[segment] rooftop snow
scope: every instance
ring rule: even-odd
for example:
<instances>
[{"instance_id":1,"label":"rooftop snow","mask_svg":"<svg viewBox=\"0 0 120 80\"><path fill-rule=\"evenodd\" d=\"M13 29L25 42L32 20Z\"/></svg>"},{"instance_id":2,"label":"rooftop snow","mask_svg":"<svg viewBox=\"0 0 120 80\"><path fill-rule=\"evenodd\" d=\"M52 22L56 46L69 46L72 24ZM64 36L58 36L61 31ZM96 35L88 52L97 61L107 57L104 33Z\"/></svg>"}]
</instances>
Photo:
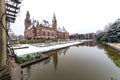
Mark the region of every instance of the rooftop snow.
<instances>
[{"instance_id":1,"label":"rooftop snow","mask_svg":"<svg viewBox=\"0 0 120 80\"><path fill-rule=\"evenodd\" d=\"M33 26L33 24L31 24L28 28L28 30L32 28Z\"/></svg>"},{"instance_id":2,"label":"rooftop snow","mask_svg":"<svg viewBox=\"0 0 120 80\"><path fill-rule=\"evenodd\" d=\"M28 30L32 28L33 28L33 25L35 28L37 24L38 23L34 20L28 28Z\"/></svg>"},{"instance_id":3,"label":"rooftop snow","mask_svg":"<svg viewBox=\"0 0 120 80\"><path fill-rule=\"evenodd\" d=\"M59 26L57 29L58 32L67 32L63 26L63 28L62 30Z\"/></svg>"},{"instance_id":4,"label":"rooftop snow","mask_svg":"<svg viewBox=\"0 0 120 80\"><path fill-rule=\"evenodd\" d=\"M50 27L50 25L48 21L44 20L41 21L42 26L49 27Z\"/></svg>"}]
</instances>

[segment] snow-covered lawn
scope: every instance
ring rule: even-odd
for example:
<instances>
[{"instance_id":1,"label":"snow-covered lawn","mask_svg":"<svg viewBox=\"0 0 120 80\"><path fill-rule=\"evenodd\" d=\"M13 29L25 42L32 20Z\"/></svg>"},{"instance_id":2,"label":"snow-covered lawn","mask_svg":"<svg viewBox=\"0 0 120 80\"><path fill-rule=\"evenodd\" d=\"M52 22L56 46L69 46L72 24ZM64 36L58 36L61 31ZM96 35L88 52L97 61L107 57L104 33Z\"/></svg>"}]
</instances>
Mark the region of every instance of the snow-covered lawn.
<instances>
[{"instance_id":1,"label":"snow-covered lawn","mask_svg":"<svg viewBox=\"0 0 120 80\"><path fill-rule=\"evenodd\" d=\"M41 48L40 44L33 44L35 45L27 44L19 45L19 47L18 48L22 47L21 48L23 49L17 49L14 50L16 55L19 56L23 56L27 54L30 54L38 52L40 53L50 51L57 49L63 48L69 46L79 44L84 42L82 41L83 42L76 41L78 42L70 42L66 43L58 44L47 46L42 46ZM23 47L29 47L27 48L22 48ZM18 47L14 47L12 48L16 48ZM40 47L39 48L39 46L40 46Z\"/></svg>"}]
</instances>

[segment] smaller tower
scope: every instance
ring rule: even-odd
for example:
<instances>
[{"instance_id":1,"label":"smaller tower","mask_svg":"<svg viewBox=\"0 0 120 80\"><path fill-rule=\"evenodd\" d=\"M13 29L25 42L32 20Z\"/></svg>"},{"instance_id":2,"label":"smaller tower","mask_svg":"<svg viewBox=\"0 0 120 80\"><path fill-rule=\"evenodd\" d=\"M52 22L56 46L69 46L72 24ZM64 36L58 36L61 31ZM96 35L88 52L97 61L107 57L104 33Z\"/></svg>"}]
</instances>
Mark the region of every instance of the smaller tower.
<instances>
[{"instance_id":1,"label":"smaller tower","mask_svg":"<svg viewBox=\"0 0 120 80\"><path fill-rule=\"evenodd\" d=\"M54 35L56 40L58 36L57 35L57 22L56 18L55 13L54 13L52 21L52 26L54 30Z\"/></svg>"},{"instance_id":2,"label":"smaller tower","mask_svg":"<svg viewBox=\"0 0 120 80\"><path fill-rule=\"evenodd\" d=\"M55 29L53 30L57 30L57 22L56 18L55 13L54 13L52 21L52 27Z\"/></svg>"},{"instance_id":3,"label":"smaller tower","mask_svg":"<svg viewBox=\"0 0 120 80\"><path fill-rule=\"evenodd\" d=\"M27 11L26 16L24 23L25 26L25 30L29 27L31 23L29 11Z\"/></svg>"},{"instance_id":4,"label":"smaller tower","mask_svg":"<svg viewBox=\"0 0 120 80\"><path fill-rule=\"evenodd\" d=\"M39 26L39 21L37 21L37 26Z\"/></svg>"}]
</instances>

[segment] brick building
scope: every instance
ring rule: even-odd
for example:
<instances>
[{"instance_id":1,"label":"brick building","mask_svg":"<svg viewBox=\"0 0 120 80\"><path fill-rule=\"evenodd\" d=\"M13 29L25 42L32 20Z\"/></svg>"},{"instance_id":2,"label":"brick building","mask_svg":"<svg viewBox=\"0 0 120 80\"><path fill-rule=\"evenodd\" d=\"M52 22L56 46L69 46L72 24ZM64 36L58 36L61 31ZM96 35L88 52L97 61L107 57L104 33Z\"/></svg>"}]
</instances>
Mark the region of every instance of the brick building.
<instances>
[{"instance_id":1,"label":"brick building","mask_svg":"<svg viewBox=\"0 0 120 80\"><path fill-rule=\"evenodd\" d=\"M91 33L81 34L76 33L78 34L73 34L68 37L71 37L69 38L73 40L82 39L80 40L85 39L96 39L96 34L95 33Z\"/></svg>"},{"instance_id":2,"label":"brick building","mask_svg":"<svg viewBox=\"0 0 120 80\"><path fill-rule=\"evenodd\" d=\"M57 27L57 22L55 14L53 16L52 23L51 25L48 21L44 20L40 23L39 22L35 20L31 21L29 11L27 11L26 16L24 23L25 27L24 36L26 39L41 38L48 39L56 39L65 40L69 39L69 34L63 26L62 30L60 27Z\"/></svg>"}]
</instances>

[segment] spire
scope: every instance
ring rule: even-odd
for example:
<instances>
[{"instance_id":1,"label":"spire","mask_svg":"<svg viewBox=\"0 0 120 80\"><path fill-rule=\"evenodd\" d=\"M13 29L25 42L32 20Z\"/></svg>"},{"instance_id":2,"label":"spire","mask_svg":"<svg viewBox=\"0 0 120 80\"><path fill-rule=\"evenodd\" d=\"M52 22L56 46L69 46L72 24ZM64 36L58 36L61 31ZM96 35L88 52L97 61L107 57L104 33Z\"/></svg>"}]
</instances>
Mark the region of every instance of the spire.
<instances>
[{"instance_id":1,"label":"spire","mask_svg":"<svg viewBox=\"0 0 120 80\"><path fill-rule=\"evenodd\" d=\"M53 17L53 21L56 21L56 16L54 11Z\"/></svg>"},{"instance_id":2,"label":"spire","mask_svg":"<svg viewBox=\"0 0 120 80\"><path fill-rule=\"evenodd\" d=\"M52 26L56 31L57 29L57 22L55 14L55 13L54 11L52 22Z\"/></svg>"},{"instance_id":3,"label":"spire","mask_svg":"<svg viewBox=\"0 0 120 80\"><path fill-rule=\"evenodd\" d=\"M37 27L39 25L39 21L37 19Z\"/></svg>"},{"instance_id":4,"label":"spire","mask_svg":"<svg viewBox=\"0 0 120 80\"><path fill-rule=\"evenodd\" d=\"M63 31L66 32L67 32L64 26L63 27Z\"/></svg>"},{"instance_id":5,"label":"spire","mask_svg":"<svg viewBox=\"0 0 120 80\"><path fill-rule=\"evenodd\" d=\"M65 30L65 27L63 25L63 30Z\"/></svg>"},{"instance_id":6,"label":"spire","mask_svg":"<svg viewBox=\"0 0 120 80\"><path fill-rule=\"evenodd\" d=\"M33 23L35 23L34 16L33 18Z\"/></svg>"},{"instance_id":7,"label":"spire","mask_svg":"<svg viewBox=\"0 0 120 80\"><path fill-rule=\"evenodd\" d=\"M29 11L27 11L26 16L26 18L30 18L30 14Z\"/></svg>"},{"instance_id":8,"label":"spire","mask_svg":"<svg viewBox=\"0 0 120 80\"><path fill-rule=\"evenodd\" d=\"M27 10L27 14L29 14L29 10Z\"/></svg>"},{"instance_id":9,"label":"spire","mask_svg":"<svg viewBox=\"0 0 120 80\"><path fill-rule=\"evenodd\" d=\"M31 23L30 14L28 10L26 13L25 23L24 21L25 29L26 30L30 25Z\"/></svg>"},{"instance_id":10,"label":"spire","mask_svg":"<svg viewBox=\"0 0 120 80\"><path fill-rule=\"evenodd\" d=\"M53 18L56 18L55 13L54 11Z\"/></svg>"}]
</instances>

